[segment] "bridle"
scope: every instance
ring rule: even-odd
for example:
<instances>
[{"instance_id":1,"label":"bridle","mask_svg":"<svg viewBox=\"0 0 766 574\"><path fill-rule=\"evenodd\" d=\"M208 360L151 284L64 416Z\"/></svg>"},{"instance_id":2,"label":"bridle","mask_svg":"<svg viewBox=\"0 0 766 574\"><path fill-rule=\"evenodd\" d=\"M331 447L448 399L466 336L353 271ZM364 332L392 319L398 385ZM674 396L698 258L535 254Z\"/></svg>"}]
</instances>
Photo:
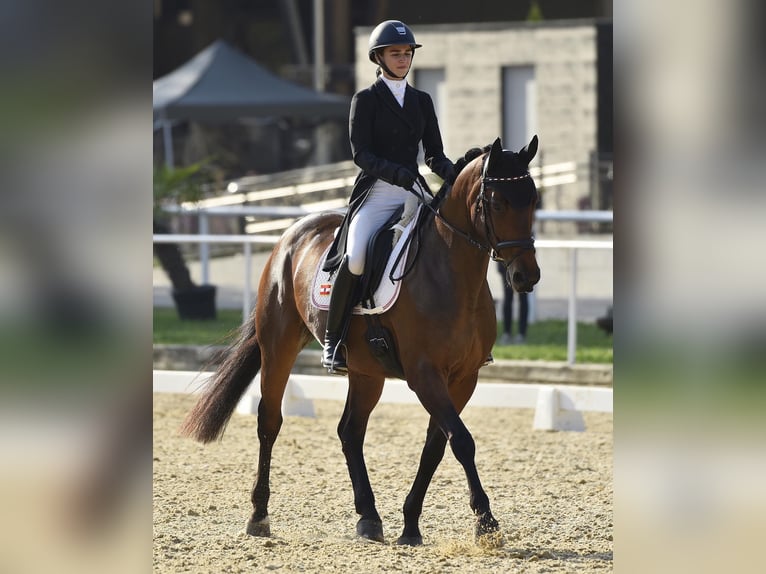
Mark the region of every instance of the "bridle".
<instances>
[{"instance_id":1,"label":"bridle","mask_svg":"<svg viewBox=\"0 0 766 574\"><path fill-rule=\"evenodd\" d=\"M485 235L489 242L488 246L476 240L465 232L455 227L446 220L437 209L431 211L454 233L460 236L479 249L488 253L492 260L503 263L507 271L510 266L525 250L534 250L534 236L525 239L521 239L500 241L497 236L491 214L491 210L486 208L491 201L491 197L487 197L485 182L507 182L523 180L531 177L529 172L516 176L504 177L488 176L487 171L488 163L487 156L484 160L480 182L480 191L476 199L476 214L484 212ZM519 248L521 251L508 261L498 255L500 250L512 247Z\"/></svg>"},{"instance_id":2,"label":"bridle","mask_svg":"<svg viewBox=\"0 0 766 574\"><path fill-rule=\"evenodd\" d=\"M475 202L477 214L484 212L485 235L489 241L489 245L484 244L448 222L440 212L440 206L443 199L451 188L446 186L439 192L432 202L436 207L429 203L413 188L407 189L418 198L419 202L423 205L451 231L464 239L479 250L486 252L493 261L502 263L505 268L505 275L507 279L509 269L515 260L527 250L534 250L534 236L524 239L498 241L491 215L491 210L486 208L491 201L487 196L485 182L508 182L521 180L532 177L528 171L520 176L500 177L487 175L488 160L489 154L487 154L483 162L482 173L480 179L480 191ZM500 250L512 247L521 249L508 262L498 254ZM397 280L401 279L409 272L408 268Z\"/></svg>"},{"instance_id":3,"label":"bridle","mask_svg":"<svg viewBox=\"0 0 766 574\"><path fill-rule=\"evenodd\" d=\"M485 235L490 242L489 251L490 256L493 261L502 262L507 271L512 263L526 250L534 250L534 236L524 239L499 241L497 236L489 207L492 198L487 196L485 182L509 182L532 178L528 171L521 175L506 177L487 176L488 166L488 156L484 158L480 183L480 191L476 200L476 214L484 212ZM499 256L499 250L513 247L521 249L511 260L507 262Z\"/></svg>"}]
</instances>

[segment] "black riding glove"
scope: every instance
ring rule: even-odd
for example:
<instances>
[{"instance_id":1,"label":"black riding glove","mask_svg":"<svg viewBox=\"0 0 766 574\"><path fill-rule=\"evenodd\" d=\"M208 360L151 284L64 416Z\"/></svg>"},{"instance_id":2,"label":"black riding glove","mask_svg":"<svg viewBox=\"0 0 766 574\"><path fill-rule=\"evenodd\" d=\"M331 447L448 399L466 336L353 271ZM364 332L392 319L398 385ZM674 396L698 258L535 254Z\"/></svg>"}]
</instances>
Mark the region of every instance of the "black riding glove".
<instances>
[{"instance_id":1,"label":"black riding glove","mask_svg":"<svg viewBox=\"0 0 766 574\"><path fill-rule=\"evenodd\" d=\"M402 188L407 189L412 188L414 184L417 179L417 175L404 166L400 166L396 171L394 175L393 184Z\"/></svg>"},{"instance_id":2,"label":"black riding glove","mask_svg":"<svg viewBox=\"0 0 766 574\"><path fill-rule=\"evenodd\" d=\"M450 161L442 170L441 176L443 180L447 183L451 185L453 184L457 176L455 168L453 164Z\"/></svg>"}]
</instances>

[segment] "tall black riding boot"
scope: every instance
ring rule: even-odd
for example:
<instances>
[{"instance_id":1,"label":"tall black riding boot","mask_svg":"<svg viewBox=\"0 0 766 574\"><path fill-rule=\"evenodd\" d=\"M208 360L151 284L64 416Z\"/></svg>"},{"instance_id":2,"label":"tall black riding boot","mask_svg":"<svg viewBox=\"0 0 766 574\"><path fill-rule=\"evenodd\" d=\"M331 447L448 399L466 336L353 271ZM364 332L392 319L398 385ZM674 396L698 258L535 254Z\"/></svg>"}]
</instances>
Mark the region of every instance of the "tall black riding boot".
<instances>
[{"instance_id":1,"label":"tall black riding boot","mask_svg":"<svg viewBox=\"0 0 766 574\"><path fill-rule=\"evenodd\" d=\"M348 369L341 347L352 308L355 304L354 292L360 276L352 274L348 268L347 258L344 259L339 268L332 290L327 320L322 363L330 373L345 373Z\"/></svg>"}]
</instances>

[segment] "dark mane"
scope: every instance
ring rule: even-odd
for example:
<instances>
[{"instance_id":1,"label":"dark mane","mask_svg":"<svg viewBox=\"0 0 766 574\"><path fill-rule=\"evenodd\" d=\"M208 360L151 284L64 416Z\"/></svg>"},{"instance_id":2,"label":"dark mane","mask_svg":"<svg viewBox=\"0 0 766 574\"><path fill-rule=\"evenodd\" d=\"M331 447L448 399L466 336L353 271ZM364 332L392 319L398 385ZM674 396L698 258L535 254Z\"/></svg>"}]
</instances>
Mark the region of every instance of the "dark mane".
<instances>
[{"instance_id":1,"label":"dark mane","mask_svg":"<svg viewBox=\"0 0 766 574\"><path fill-rule=\"evenodd\" d=\"M455 166L456 174L459 174L465 166L477 157L487 152L491 149L491 145L488 145L483 148L473 147L466 151L464 155L455 162Z\"/></svg>"}]
</instances>

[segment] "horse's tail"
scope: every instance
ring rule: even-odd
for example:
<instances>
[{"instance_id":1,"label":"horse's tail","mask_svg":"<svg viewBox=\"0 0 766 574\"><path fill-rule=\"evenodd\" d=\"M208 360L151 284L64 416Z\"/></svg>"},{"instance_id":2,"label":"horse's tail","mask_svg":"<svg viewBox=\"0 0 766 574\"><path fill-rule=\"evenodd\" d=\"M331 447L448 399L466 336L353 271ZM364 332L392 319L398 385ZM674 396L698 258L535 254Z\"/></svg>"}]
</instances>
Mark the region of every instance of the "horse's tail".
<instances>
[{"instance_id":1,"label":"horse's tail","mask_svg":"<svg viewBox=\"0 0 766 574\"><path fill-rule=\"evenodd\" d=\"M221 437L229 420L242 396L261 367L261 351L255 333L254 321L250 320L241 329L239 338L229 349L225 359L208 383L199 399L182 424L180 433L204 443L209 443Z\"/></svg>"}]
</instances>

